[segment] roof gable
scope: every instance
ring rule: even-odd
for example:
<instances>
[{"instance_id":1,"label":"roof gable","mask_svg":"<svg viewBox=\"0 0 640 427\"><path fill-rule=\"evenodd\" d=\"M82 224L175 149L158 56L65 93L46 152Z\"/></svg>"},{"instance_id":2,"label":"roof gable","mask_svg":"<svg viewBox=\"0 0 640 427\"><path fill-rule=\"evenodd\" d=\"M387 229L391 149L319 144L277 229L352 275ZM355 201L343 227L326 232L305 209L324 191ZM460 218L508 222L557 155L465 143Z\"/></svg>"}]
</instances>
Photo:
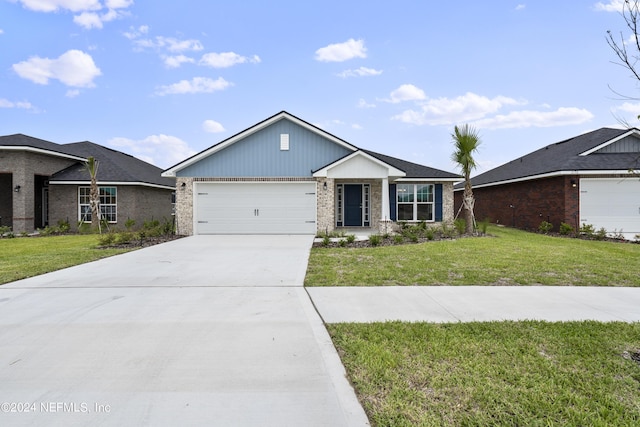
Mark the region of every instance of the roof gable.
<instances>
[{"instance_id":1,"label":"roof gable","mask_svg":"<svg viewBox=\"0 0 640 427\"><path fill-rule=\"evenodd\" d=\"M324 140L324 147L318 149L326 154L318 158L316 168L327 163L327 156L331 157L330 161L334 159L338 152L342 156L346 153L358 150L356 147L337 137L317 127L286 112L283 111L214 145L164 171L163 176L182 176L205 173L211 176L220 176L240 174L244 174L242 170L233 171L223 165L230 160L237 161L237 156L245 156L245 160L253 159L258 161L251 170L252 176L260 176L265 174L265 164L259 162L260 153L250 153L246 147L253 144L253 148L260 147L258 140L269 132L274 136L272 144L279 144L279 139L274 139L281 132L289 132L298 129L299 133L307 143L317 143ZM214 154L220 157L226 157L227 162L218 161L214 160L203 166L198 166L201 162L205 163ZM271 151L264 149L262 155L277 156ZM305 167L304 174L308 176L311 169ZM233 146L245 142L245 147L240 148ZM273 172L267 172L266 175L273 175ZM260 163L262 168L255 169ZM299 175L301 171L297 171L295 175ZM299 154L303 154L300 150Z\"/></svg>"},{"instance_id":2,"label":"roof gable","mask_svg":"<svg viewBox=\"0 0 640 427\"><path fill-rule=\"evenodd\" d=\"M359 150L324 167L314 173L313 177L323 177L343 179L351 178L368 179L386 178L391 177L395 178L407 176L405 172L396 168L389 164L380 160L361 150Z\"/></svg>"}]
</instances>

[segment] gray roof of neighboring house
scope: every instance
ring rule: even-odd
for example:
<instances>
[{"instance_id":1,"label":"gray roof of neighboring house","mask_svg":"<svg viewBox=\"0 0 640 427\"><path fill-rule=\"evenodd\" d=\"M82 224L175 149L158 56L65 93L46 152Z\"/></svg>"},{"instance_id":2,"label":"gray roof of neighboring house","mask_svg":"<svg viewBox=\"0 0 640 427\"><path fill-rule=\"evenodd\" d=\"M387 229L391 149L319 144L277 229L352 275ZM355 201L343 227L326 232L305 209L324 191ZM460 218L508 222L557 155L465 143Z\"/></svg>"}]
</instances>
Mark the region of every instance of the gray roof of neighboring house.
<instances>
[{"instance_id":1,"label":"gray roof of neighboring house","mask_svg":"<svg viewBox=\"0 0 640 427\"><path fill-rule=\"evenodd\" d=\"M584 172L589 171L610 171L628 170L633 167L638 167L638 153L594 153L587 155L579 155L637 129L624 129L602 128L563 141L552 144L472 178L471 181L474 186L488 185L518 179L524 179L557 172L568 171ZM457 188L463 184L458 184Z\"/></svg>"},{"instance_id":2,"label":"gray roof of neighboring house","mask_svg":"<svg viewBox=\"0 0 640 427\"><path fill-rule=\"evenodd\" d=\"M460 175L433 168L410 162L367 150L362 149L360 150L392 166L405 172L406 174L405 178L424 178L457 179L461 179Z\"/></svg>"},{"instance_id":3,"label":"gray roof of neighboring house","mask_svg":"<svg viewBox=\"0 0 640 427\"><path fill-rule=\"evenodd\" d=\"M97 181L110 182L125 182L149 184L167 187L175 187L175 179L161 177L162 169L129 155L88 141L68 144L58 144L20 134L0 136L0 146L24 147L47 151L53 154L61 154L83 159L93 156L99 163ZM89 181L89 176L83 162L79 162L69 167L56 173L50 178L50 182L68 182Z\"/></svg>"}]
</instances>

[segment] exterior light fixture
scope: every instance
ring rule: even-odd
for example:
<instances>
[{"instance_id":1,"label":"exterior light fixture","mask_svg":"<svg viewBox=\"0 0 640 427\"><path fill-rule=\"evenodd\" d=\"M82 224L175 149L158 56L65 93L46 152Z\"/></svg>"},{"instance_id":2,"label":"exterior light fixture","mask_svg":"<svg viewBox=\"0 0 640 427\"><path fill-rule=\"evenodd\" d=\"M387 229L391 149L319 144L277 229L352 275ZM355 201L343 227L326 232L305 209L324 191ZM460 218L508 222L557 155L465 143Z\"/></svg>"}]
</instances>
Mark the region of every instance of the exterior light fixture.
<instances>
[{"instance_id":1,"label":"exterior light fixture","mask_svg":"<svg viewBox=\"0 0 640 427\"><path fill-rule=\"evenodd\" d=\"M16 185L14 189L14 192L20 192L21 187L20 185Z\"/></svg>"},{"instance_id":2,"label":"exterior light fixture","mask_svg":"<svg viewBox=\"0 0 640 427\"><path fill-rule=\"evenodd\" d=\"M324 182L323 187L323 188L326 192L327 188L327 182Z\"/></svg>"},{"instance_id":3,"label":"exterior light fixture","mask_svg":"<svg viewBox=\"0 0 640 427\"><path fill-rule=\"evenodd\" d=\"M576 180L572 179L570 182L572 188L576 188L577 187L577 183Z\"/></svg>"},{"instance_id":4,"label":"exterior light fixture","mask_svg":"<svg viewBox=\"0 0 640 427\"><path fill-rule=\"evenodd\" d=\"M181 186L181 190L182 189L184 190L186 186L186 183L184 182L182 182Z\"/></svg>"}]
</instances>

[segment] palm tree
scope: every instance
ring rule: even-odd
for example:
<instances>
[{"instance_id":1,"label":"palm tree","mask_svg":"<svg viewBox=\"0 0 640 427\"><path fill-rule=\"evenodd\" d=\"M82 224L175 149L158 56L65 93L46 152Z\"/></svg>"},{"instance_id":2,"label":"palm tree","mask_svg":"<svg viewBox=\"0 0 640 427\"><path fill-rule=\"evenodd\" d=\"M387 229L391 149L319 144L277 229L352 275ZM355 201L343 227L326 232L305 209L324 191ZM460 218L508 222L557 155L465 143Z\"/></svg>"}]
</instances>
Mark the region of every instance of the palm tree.
<instances>
[{"instance_id":1,"label":"palm tree","mask_svg":"<svg viewBox=\"0 0 640 427\"><path fill-rule=\"evenodd\" d=\"M477 130L465 123L462 127L455 126L453 135L451 135L455 150L452 155L452 159L460 168L464 176L463 206L465 213L466 228L465 232L468 234L473 234L475 220L473 212L474 203L474 199L470 177L471 171L477 166L473 156L481 142Z\"/></svg>"},{"instance_id":2,"label":"palm tree","mask_svg":"<svg viewBox=\"0 0 640 427\"><path fill-rule=\"evenodd\" d=\"M99 200L99 189L97 184L98 162L93 156L87 158L86 164L86 168L90 175L91 182L90 185L90 193L89 202L91 210L91 227L94 231L96 229L100 230Z\"/></svg>"}]
</instances>

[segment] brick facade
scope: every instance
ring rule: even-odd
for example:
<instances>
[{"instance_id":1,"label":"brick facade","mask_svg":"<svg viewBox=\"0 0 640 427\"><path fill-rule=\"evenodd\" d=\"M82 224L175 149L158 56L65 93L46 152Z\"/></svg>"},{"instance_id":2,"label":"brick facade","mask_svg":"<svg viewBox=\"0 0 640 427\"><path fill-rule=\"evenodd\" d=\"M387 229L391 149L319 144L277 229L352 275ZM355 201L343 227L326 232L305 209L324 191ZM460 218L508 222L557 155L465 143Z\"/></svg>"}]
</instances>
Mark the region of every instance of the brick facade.
<instances>
[{"instance_id":1,"label":"brick facade","mask_svg":"<svg viewBox=\"0 0 640 427\"><path fill-rule=\"evenodd\" d=\"M475 200L474 214L478 221L487 220L491 222L528 230L537 230L542 221L547 221L554 225L554 230L558 230L560 223L567 223L574 227L579 227L579 176L568 175L492 186L473 189ZM455 191L455 208L457 213L461 205L463 190Z\"/></svg>"}]
</instances>

